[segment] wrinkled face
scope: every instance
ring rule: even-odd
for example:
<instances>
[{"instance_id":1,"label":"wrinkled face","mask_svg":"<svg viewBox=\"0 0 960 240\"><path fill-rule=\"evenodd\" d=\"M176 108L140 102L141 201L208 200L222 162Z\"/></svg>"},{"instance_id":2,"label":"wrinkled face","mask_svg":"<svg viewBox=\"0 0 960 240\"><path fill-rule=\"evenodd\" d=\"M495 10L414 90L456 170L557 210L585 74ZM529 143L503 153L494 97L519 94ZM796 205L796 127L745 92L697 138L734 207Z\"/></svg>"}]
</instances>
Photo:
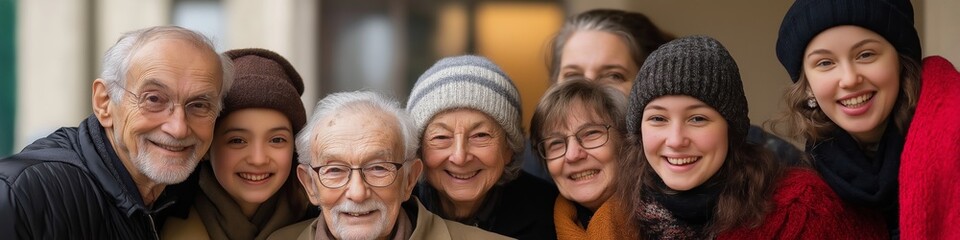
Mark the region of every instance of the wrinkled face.
<instances>
[{"instance_id":1,"label":"wrinkled face","mask_svg":"<svg viewBox=\"0 0 960 240\"><path fill-rule=\"evenodd\" d=\"M317 171L311 168L334 164L344 165L354 168L361 168L376 163L392 162L403 163L403 145L396 119L380 111L356 111L336 113L320 121L314 145L310 146L312 158L310 166L298 165L298 177L303 184L312 203L319 206L330 233L338 239L363 239L386 238L394 228L399 213L401 203L409 198L416 180L416 175L405 176L404 173L419 174L419 161L413 160L396 173L400 175L389 185L382 187L373 187L364 181L359 170L349 170L349 179L345 186L337 188L330 188L321 184ZM417 171L404 171L403 168L415 168Z\"/></svg>"},{"instance_id":2,"label":"wrinkled face","mask_svg":"<svg viewBox=\"0 0 960 240\"><path fill-rule=\"evenodd\" d=\"M881 36L865 28L847 25L830 28L813 38L808 45L804 55L803 72L809 83L812 95L816 98L819 107L832 121L855 137L860 142L877 142L882 135L888 118L896 101L900 88L900 65L897 52L893 46Z\"/></svg>"},{"instance_id":3,"label":"wrinkled face","mask_svg":"<svg viewBox=\"0 0 960 240\"><path fill-rule=\"evenodd\" d=\"M294 135L290 122L285 115L276 110L260 108L249 108L234 111L221 120L220 124L216 126L211 152L211 162L214 174L219 183L242 208L254 210L262 203L268 199L282 187L289 175L293 159L294 145Z\"/></svg>"},{"instance_id":4,"label":"wrinkled face","mask_svg":"<svg viewBox=\"0 0 960 240\"><path fill-rule=\"evenodd\" d=\"M118 105L111 101L110 120L101 119L101 123L112 133L114 144L118 155L135 178L142 175L154 182L162 184L173 184L181 182L187 178L209 147L212 139L217 105L219 100L222 75L218 57L214 52L198 48L187 41L176 39L159 39L146 44L133 57L127 75L126 91ZM147 110L157 106L163 110L154 112ZM202 114L212 110L212 114Z\"/></svg>"},{"instance_id":5,"label":"wrinkled face","mask_svg":"<svg viewBox=\"0 0 960 240\"><path fill-rule=\"evenodd\" d=\"M508 146L505 133L497 122L482 112L468 109L458 109L437 114L425 128L421 144L423 158L426 164L426 178L429 183L440 192L442 197L454 202L460 202L469 203L481 201L489 190L493 187L503 174L505 166L511 161L512 151Z\"/></svg>"},{"instance_id":6,"label":"wrinkled face","mask_svg":"<svg viewBox=\"0 0 960 240\"><path fill-rule=\"evenodd\" d=\"M621 136L615 129L602 127L612 125L611 121L603 119L592 111L586 110L581 102L575 102L571 107L565 119L566 124L552 124L552 129L544 130L544 151L548 151L556 144L558 150L565 145L565 154L559 158L546 160L546 165L562 196L593 210L597 210L615 191L614 179L616 178L616 170L618 155L620 148Z\"/></svg>"},{"instance_id":7,"label":"wrinkled face","mask_svg":"<svg viewBox=\"0 0 960 240\"><path fill-rule=\"evenodd\" d=\"M670 95L657 98L647 104L643 111L641 130L644 154L652 168L661 178L668 188L678 191L686 191L701 185L718 172L725 160L728 150L728 124L719 112L701 101L690 96L678 95Z\"/></svg>"},{"instance_id":8,"label":"wrinkled face","mask_svg":"<svg viewBox=\"0 0 960 240\"><path fill-rule=\"evenodd\" d=\"M560 67L557 82L559 83L574 77L583 77L592 81L599 81L605 84L614 86L628 96L633 84L634 80L639 70L639 64L634 61L630 55L630 49L623 39L617 35L611 33L600 31L587 30L573 33L563 47L560 62Z\"/></svg>"}]
</instances>

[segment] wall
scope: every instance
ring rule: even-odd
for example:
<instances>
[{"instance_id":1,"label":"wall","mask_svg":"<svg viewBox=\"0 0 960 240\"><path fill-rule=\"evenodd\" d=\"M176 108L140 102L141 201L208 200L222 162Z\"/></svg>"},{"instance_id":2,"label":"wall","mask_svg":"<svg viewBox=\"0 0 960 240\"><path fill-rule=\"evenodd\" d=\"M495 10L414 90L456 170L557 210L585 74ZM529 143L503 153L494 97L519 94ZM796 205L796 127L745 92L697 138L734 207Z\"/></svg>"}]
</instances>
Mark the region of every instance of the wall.
<instances>
[{"instance_id":1,"label":"wall","mask_svg":"<svg viewBox=\"0 0 960 240\"><path fill-rule=\"evenodd\" d=\"M35 1L19 1L17 7L17 74L16 127L14 152L17 152L35 139L45 136L62 126L76 126L90 111L90 102L89 93L93 75L90 66L90 37L88 33L91 29L89 25L91 14L87 7L87 1L61 0L39 0Z\"/></svg>"},{"instance_id":2,"label":"wall","mask_svg":"<svg viewBox=\"0 0 960 240\"><path fill-rule=\"evenodd\" d=\"M918 20L922 21L923 25L920 29L924 56L936 55L940 55L953 62L955 66L960 66L960 33L960 14L957 13L960 8L960 1L952 0L928 0L924 2L915 1L914 6L924 13L918 16Z\"/></svg>"}]
</instances>

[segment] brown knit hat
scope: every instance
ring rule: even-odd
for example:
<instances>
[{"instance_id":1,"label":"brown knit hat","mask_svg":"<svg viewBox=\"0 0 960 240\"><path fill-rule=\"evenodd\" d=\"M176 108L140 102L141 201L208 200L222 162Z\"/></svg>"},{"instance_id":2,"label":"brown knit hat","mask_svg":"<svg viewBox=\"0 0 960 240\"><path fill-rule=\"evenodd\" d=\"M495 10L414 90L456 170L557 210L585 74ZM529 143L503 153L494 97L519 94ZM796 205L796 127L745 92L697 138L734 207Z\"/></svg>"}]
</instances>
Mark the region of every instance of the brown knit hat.
<instances>
[{"instance_id":1,"label":"brown knit hat","mask_svg":"<svg viewBox=\"0 0 960 240\"><path fill-rule=\"evenodd\" d=\"M265 49L253 48L231 50L223 53L233 60L235 70L234 83L224 99L224 107L219 116L224 117L237 110L249 108L264 108L276 110L283 113L289 120L295 134L304 126L306 119L305 109L300 97L304 90L303 80L294 68L285 58L274 52Z\"/></svg>"}]
</instances>

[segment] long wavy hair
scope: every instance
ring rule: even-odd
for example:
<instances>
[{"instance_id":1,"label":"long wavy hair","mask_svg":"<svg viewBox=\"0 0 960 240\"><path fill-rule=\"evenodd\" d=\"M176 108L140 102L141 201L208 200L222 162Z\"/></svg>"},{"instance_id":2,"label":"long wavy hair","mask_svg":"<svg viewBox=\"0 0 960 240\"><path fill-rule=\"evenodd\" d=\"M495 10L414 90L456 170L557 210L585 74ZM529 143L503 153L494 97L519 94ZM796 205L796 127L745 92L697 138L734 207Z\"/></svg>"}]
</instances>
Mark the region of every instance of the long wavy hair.
<instances>
[{"instance_id":1,"label":"long wavy hair","mask_svg":"<svg viewBox=\"0 0 960 240\"><path fill-rule=\"evenodd\" d=\"M768 128L783 136L791 138L801 142L810 143L821 141L828 137L828 133L839 126L832 122L819 107L811 108L806 105L809 98L810 86L805 74L801 72L799 79L786 90L784 99L787 109L779 114L776 118L766 124ZM919 100L921 81L920 82L921 67L919 62L903 54L898 54L900 69L900 90L890 116L898 130L905 136Z\"/></svg>"},{"instance_id":2,"label":"long wavy hair","mask_svg":"<svg viewBox=\"0 0 960 240\"><path fill-rule=\"evenodd\" d=\"M734 143L729 145L728 153L723 164L715 175L707 181L713 182L721 189L712 219L707 223L706 230L713 235L737 227L755 227L761 224L765 216L771 209L772 204L769 200L772 196L776 183L783 173L784 168L770 151L759 145L746 142L736 147ZM635 210L644 208L642 198L646 194L657 192L666 195L674 194L678 192L665 186L648 161L643 151L642 135L628 131L618 175L618 196L621 209ZM628 212L628 220L632 227L628 234L639 237L646 227L640 224L639 215L634 212Z\"/></svg>"}]
</instances>

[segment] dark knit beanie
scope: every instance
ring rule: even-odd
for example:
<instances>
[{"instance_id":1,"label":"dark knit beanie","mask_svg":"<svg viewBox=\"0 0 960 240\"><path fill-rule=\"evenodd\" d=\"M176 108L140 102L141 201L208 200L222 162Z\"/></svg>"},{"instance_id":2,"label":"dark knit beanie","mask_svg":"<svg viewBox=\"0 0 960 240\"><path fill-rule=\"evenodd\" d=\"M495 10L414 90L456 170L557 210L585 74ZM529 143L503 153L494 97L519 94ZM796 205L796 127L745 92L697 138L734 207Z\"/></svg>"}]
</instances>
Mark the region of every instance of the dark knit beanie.
<instances>
[{"instance_id":1,"label":"dark knit beanie","mask_svg":"<svg viewBox=\"0 0 960 240\"><path fill-rule=\"evenodd\" d=\"M224 54L234 61L234 83L224 99L224 106L219 118L225 117L234 111L249 108L264 108L279 111L289 119L293 132L297 133L304 125L306 121L306 116L304 107L300 97L304 90L303 80L291 64L284 58L278 54L269 50L254 48L229 50Z\"/></svg>"},{"instance_id":2,"label":"dark knit beanie","mask_svg":"<svg viewBox=\"0 0 960 240\"><path fill-rule=\"evenodd\" d=\"M422 136L425 127L433 118L436 114L449 109L466 108L477 110L484 113L496 121L503 129L507 135L508 143L515 154L523 151L523 135L521 127L521 106L519 92L509 77L495 64L485 57L467 55L441 59L425 72L417 81L411 91L406 108L413 118L418 130L418 138Z\"/></svg>"},{"instance_id":3,"label":"dark knit beanie","mask_svg":"<svg viewBox=\"0 0 960 240\"><path fill-rule=\"evenodd\" d=\"M647 104L658 97L669 95L686 95L702 101L719 112L729 125L730 146L738 146L744 142L750 124L747 101L744 92L737 64L722 44L713 38L706 36L690 36L677 39L668 43L651 53L641 68L629 97L630 104L627 113L627 130L629 134L639 135L642 121L643 111Z\"/></svg>"},{"instance_id":4,"label":"dark knit beanie","mask_svg":"<svg viewBox=\"0 0 960 240\"><path fill-rule=\"evenodd\" d=\"M909 0L796 0L786 14L782 22L776 46L777 57L790 75L793 82L798 81L802 69L803 55L810 41L820 33L835 26L850 25L859 26L870 30L880 35L893 45L898 53L906 55L919 63L922 56L921 46L918 34L914 26L914 15L912 6Z\"/></svg>"}]
</instances>

